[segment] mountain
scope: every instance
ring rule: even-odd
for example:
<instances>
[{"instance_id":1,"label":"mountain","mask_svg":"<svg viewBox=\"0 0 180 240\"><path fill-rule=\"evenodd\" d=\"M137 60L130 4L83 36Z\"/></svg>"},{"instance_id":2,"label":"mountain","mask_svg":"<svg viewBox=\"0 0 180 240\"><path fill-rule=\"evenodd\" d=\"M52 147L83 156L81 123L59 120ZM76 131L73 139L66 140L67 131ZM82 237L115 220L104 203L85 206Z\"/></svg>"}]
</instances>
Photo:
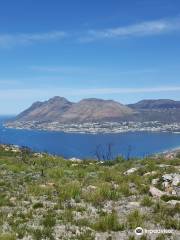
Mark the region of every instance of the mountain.
<instances>
[{"instance_id":1,"label":"mountain","mask_svg":"<svg viewBox=\"0 0 180 240\"><path fill-rule=\"evenodd\" d=\"M56 121L62 123L79 123L92 122L115 121L134 121L138 122L149 121L159 121L167 123L180 122L180 101L175 101L167 99L151 100L143 100L134 104L124 105L118 102L111 100L106 100L98 99L94 98L84 99L76 103L73 103L62 97L55 97L43 102L36 102L29 108L18 115L13 121L16 122L36 121L47 122L52 122Z\"/></svg>"},{"instance_id":2,"label":"mountain","mask_svg":"<svg viewBox=\"0 0 180 240\"><path fill-rule=\"evenodd\" d=\"M54 97L44 102L36 102L29 108L18 115L15 120L18 121L57 121L60 119L64 112L66 112L71 106L72 108L73 103L62 97Z\"/></svg>"},{"instance_id":3,"label":"mountain","mask_svg":"<svg viewBox=\"0 0 180 240\"><path fill-rule=\"evenodd\" d=\"M134 114L134 110L133 110L127 106L121 104L117 102L110 100L95 99L95 98L88 99L84 99L76 103L69 102L67 99L59 97L55 97L45 102L38 102L34 103L31 107L21 113L16 117L15 121L58 121L64 123L82 122L105 121L126 120L130 116Z\"/></svg>"},{"instance_id":4,"label":"mountain","mask_svg":"<svg viewBox=\"0 0 180 240\"><path fill-rule=\"evenodd\" d=\"M129 104L128 107L137 111L138 113L134 119L136 121L159 121L167 123L176 122L180 122L180 101L176 101L167 99L160 99L158 100L143 100L138 102L134 104Z\"/></svg>"},{"instance_id":5,"label":"mountain","mask_svg":"<svg viewBox=\"0 0 180 240\"><path fill-rule=\"evenodd\" d=\"M127 118L131 115L134 114L134 111L128 107L117 102L110 100L105 100L99 99L92 98L88 99L84 99L79 102L75 104L64 113L62 117L62 122L89 122L100 121L98 122L107 121L111 121L122 120Z\"/></svg>"},{"instance_id":6,"label":"mountain","mask_svg":"<svg viewBox=\"0 0 180 240\"><path fill-rule=\"evenodd\" d=\"M138 102L134 104L131 104L127 105L131 108L136 109L148 109L146 110L151 109L180 109L180 101L176 101L168 99L160 99L158 100L143 100Z\"/></svg>"}]
</instances>

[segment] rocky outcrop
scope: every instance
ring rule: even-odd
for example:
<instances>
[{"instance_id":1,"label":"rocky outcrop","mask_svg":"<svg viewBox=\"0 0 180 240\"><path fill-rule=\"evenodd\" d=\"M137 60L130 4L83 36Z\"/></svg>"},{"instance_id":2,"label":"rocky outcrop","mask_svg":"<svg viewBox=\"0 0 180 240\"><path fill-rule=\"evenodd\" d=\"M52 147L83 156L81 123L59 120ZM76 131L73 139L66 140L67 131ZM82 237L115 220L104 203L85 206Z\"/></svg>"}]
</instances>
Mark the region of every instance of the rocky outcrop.
<instances>
[{"instance_id":1,"label":"rocky outcrop","mask_svg":"<svg viewBox=\"0 0 180 240\"><path fill-rule=\"evenodd\" d=\"M166 194L166 193L153 186L150 186L150 187L149 191L152 196L155 197L159 198L164 195Z\"/></svg>"}]
</instances>

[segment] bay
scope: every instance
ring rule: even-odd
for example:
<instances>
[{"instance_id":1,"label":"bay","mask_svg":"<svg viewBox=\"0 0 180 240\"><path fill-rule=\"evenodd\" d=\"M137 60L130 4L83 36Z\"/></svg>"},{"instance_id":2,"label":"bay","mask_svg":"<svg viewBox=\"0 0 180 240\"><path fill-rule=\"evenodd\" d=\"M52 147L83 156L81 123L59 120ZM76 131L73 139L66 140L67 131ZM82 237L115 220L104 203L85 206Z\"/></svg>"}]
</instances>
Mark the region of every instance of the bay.
<instances>
[{"instance_id":1,"label":"bay","mask_svg":"<svg viewBox=\"0 0 180 240\"><path fill-rule=\"evenodd\" d=\"M114 157L118 155L122 155L126 158L129 154L131 158L132 157L142 157L156 153L158 153L180 147L180 134L163 132L132 132L113 134L86 134L74 133L52 132L47 131L25 130L10 129L4 128L2 124L7 119L4 117L0 117L0 143L13 144L23 146L27 146L31 148L35 151L41 151L66 157L67 158L73 157L84 158L96 158L96 152L98 151L102 154L106 154L108 151L108 147L111 146L111 152Z\"/></svg>"}]
</instances>

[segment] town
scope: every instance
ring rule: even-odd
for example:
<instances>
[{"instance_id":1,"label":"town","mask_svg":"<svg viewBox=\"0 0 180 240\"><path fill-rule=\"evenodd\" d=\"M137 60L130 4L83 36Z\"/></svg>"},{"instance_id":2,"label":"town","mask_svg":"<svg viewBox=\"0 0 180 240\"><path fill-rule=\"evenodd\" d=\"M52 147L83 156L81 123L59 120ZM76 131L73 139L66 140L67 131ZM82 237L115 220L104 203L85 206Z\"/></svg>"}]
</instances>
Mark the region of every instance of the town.
<instances>
[{"instance_id":1,"label":"town","mask_svg":"<svg viewBox=\"0 0 180 240\"><path fill-rule=\"evenodd\" d=\"M99 123L95 122L89 123L75 123L65 124L57 122L50 122L32 121L20 122L15 121L17 122L9 122L4 124L4 127L9 128L35 130L54 131L58 131L72 133L89 133L93 134L102 133L113 133L134 132L142 131L155 132L167 132L180 133L180 123L163 123L158 121L138 122L109 122Z\"/></svg>"}]
</instances>

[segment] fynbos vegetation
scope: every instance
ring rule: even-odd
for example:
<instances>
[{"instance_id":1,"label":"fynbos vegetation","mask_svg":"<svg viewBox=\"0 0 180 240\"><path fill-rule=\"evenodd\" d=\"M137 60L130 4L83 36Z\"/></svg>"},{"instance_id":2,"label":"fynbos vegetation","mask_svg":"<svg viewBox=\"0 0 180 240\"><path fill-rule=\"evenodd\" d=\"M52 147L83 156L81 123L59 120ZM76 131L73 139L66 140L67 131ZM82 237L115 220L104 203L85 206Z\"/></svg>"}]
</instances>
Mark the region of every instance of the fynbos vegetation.
<instances>
[{"instance_id":1,"label":"fynbos vegetation","mask_svg":"<svg viewBox=\"0 0 180 240\"><path fill-rule=\"evenodd\" d=\"M131 160L127 161L120 157L112 161L100 161L72 159L68 160L59 157L38 153L34 153L25 148L21 149L11 146L1 145L0 151L0 240L13 240L17 239L32 240L48 239L81 240L90 240L95 239L99 240L120 239L124 240L135 239L178 239L180 231L180 224L179 220L180 212L180 192L179 188L180 180L180 160L178 155L170 160L163 157L149 158L141 160ZM171 234L147 234L137 237L134 232L136 227L141 227L144 229L164 229L171 230Z\"/></svg>"}]
</instances>

